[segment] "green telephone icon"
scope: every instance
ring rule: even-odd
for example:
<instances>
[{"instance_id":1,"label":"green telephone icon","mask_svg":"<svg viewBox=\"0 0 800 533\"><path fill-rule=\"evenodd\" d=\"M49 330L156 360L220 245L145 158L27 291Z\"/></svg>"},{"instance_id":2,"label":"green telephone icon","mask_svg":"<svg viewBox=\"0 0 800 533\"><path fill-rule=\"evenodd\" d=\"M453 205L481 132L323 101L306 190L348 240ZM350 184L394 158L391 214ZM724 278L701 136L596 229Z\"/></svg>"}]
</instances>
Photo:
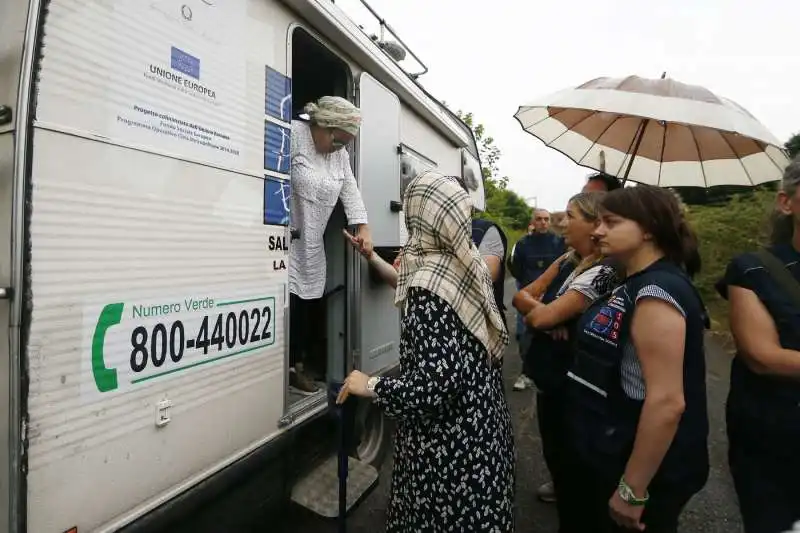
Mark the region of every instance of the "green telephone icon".
<instances>
[{"instance_id":1,"label":"green telephone icon","mask_svg":"<svg viewBox=\"0 0 800 533\"><path fill-rule=\"evenodd\" d=\"M120 323L124 307L124 303L116 303L106 305L101 312L95 327L92 343L92 369L93 375L97 389L101 392L107 392L118 388L117 370L113 368L107 368L105 364L104 353L104 345L106 333L109 328Z\"/></svg>"}]
</instances>

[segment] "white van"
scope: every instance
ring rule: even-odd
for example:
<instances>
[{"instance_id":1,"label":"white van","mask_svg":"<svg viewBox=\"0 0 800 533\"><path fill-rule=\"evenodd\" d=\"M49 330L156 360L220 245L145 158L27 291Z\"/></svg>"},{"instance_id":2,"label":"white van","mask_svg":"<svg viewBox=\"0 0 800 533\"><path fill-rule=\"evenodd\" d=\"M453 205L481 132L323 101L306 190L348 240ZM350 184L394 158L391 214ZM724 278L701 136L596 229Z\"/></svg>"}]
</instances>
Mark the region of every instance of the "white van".
<instances>
[{"instance_id":1,"label":"white van","mask_svg":"<svg viewBox=\"0 0 800 533\"><path fill-rule=\"evenodd\" d=\"M402 66L414 56L400 41L366 34L332 0L4 0L0 5L0 245L0 324L0 395L0 529L15 533L142 531L236 532L292 499L323 515L330 507L336 428L325 393L297 398L288 390L288 333L287 254L295 228L289 228L290 125L305 103L326 94L349 97L363 109L363 127L351 152L378 252L391 260L403 241L402 180L426 168L466 178L480 207L483 193L478 155L471 129L428 94ZM346 220L339 205L326 231L327 275L325 356L328 382L341 379L353 367L372 374L393 372L398 362L399 318L390 289L376 281L341 236ZM359 406L353 445L353 500L373 485L390 439L388 424L368 401Z\"/></svg>"}]
</instances>

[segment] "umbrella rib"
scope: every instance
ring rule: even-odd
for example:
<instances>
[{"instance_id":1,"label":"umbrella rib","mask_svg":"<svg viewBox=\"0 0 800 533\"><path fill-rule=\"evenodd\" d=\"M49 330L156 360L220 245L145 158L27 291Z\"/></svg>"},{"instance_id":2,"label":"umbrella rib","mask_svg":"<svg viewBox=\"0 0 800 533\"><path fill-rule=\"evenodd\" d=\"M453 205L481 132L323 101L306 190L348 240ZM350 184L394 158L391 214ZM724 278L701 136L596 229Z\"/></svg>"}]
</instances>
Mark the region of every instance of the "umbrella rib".
<instances>
[{"instance_id":1,"label":"umbrella rib","mask_svg":"<svg viewBox=\"0 0 800 533\"><path fill-rule=\"evenodd\" d=\"M610 122L608 126L605 128L603 130L592 143L578 161L582 161L585 156L598 144L598 140L621 118L622 115L616 114L614 120ZM590 116L594 116L597 112L596 111Z\"/></svg>"},{"instance_id":2,"label":"umbrella rib","mask_svg":"<svg viewBox=\"0 0 800 533\"><path fill-rule=\"evenodd\" d=\"M558 135L550 141L544 144L550 148L552 146L550 145L559 139L568 132L572 130L577 126L586 120L596 115L598 111L588 110L584 110L590 112L587 116L577 122L568 128L565 129L562 133ZM548 118L552 118L559 114L568 110L573 110L576 108L566 108L561 111L544 119L545 120ZM583 159L595 143L594 140L589 149L581 157L579 161ZM535 123L538 124L543 121Z\"/></svg>"},{"instance_id":3,"label":"umbrella rib","mask_svg":"<svg viewBox=\"0 0 800 533\"><path fill-rule=\"evenodd\" d=\"M764 154L774 166L779 169L780 173L783 174L786 168L782 166L777 163L766 150L767 146L773 146L771 145L765 145L764 152L763 151ZM778 147L779 151L783 151L785 154L785 151L779 148ZM787 155L786 153L787 157L788 159L788 153Z\"/></svg>"},{"instance_id":4,"label":"umbrella rib","mask_svg":"<svg viewBox=\"0 0 800 533\"><path fill-rule=\"evenodd\" d=\"M736 150L730 142L725 136L725 135L720 132L719 134L730 148L736 157L745 173L752 186L755 186L752 177L747 169L743 163L741 158Z\"/></svg>"},{"instance_id":5,"label":"umbrella rib","mask_svg":"<svg viewBox=\"0 0 800 533\"><path fill-rule=\"evenodd\" d=\"M540 142L545 146L550 148L560 153L574 162L581 167L586 168L592 171L597 171L597 169L589 165L582 163L571 155L560 149L556 147L549 146L545 141L538 136L530 132L523 124L519 117L515 115L515 119L523 130L524 131Z\"/></svg>"},{"instance_id":6,"label":"umbrella rib","mask_svg":"<svg viewBox=\"0 0 800 533\"><path fill-rule=\"evenodd\" d=\"M588 116L574 124L573 126L567 128L560 134L555 137L545 145L549 146L553 143L559 139L568 132L573 130L573 128L582 122L590 117L595 115L596 112L592 111ZM553 115L547 118L551 118L556 115Z\"/></svg>"},{"instance_id":7,"label":"umbrella rib","mask_svg":"<svg viewBox=\"0 0 800 533\"><path fill-rule=\"evenodd\" d=\"M700 146L695 134L693 127L686 125L690 132L694 141L697 151L698 157L698 161L700 165L703 177L705 188L708 189L708 182L703 163L702 155L700 150Z\"/></svg>"},{"instance_id":8,"label":"umbrella rib","mask_svg":"<svg viewBox=\"0 0 800 533\"><path fill-rule=\"evenodd\" d=\"M532 127L537 125L547 120L555 117L560 114L575 108L563 108L558 112L551 115L549 112L550 106L544 106L548 111L548 115L539 120L531 123L528 127ZM536 107L532 107L531 109L536 109ZM523 129L527 131L524 127Z\"/></svg>"},{"instance_id":9,"label":"umbrella rib","mask_svg":"<svg viewBox=\"0 0 800 533\"><path fill-rule=\"evenodd\" d=\"M663 122L664 134L663 132L661 152L659 164L658 185L660 188L661 184L662 173L664 162L664 157L666 142L667 126L668 126L667 122Z\"/></svg>"}]
</instances>

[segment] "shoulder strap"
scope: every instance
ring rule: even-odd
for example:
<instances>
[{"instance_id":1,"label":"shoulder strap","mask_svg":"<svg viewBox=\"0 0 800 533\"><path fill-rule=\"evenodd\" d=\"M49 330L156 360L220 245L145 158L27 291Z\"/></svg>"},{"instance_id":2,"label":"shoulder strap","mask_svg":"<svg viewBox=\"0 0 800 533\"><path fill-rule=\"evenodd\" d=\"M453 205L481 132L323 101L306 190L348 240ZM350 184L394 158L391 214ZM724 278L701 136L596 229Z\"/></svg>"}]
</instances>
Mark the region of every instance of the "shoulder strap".
<instances>
[{"instance_id":1,"label":"shoulder strap","mask_svg":"<svg viewBox=\"0 0 800 533\"><path fill-rule=\"evenodd\" d=\"M472 238L474 243L476 247L480 247L482 241L489 226L484 220L480 219L472 219Z\"/></svg>"},{"instance_id":2,"label":"shoulder strap","mask_svg":"<svg viewBox=\"0 0 800 533\"><path fill-rule=\"evenodd\" d=\"M773 279L789 296L796 305L800 306L800 283L791 274L782 261L766 249L762 249L755 252L756 257L759 259L769 274Z\"/></svg>"},{"instance_id":3,"label":"shoulder strap","mask_svg":"<svg viewBox=\"0 0 800 533\"><path fill-rule=\"evenodd\" d=\"M494 226L498 232L499 236L500 234L501 241L503 245L503 252L505 256L507 254L508 246L508 242L507 237L501 227L497 224L492 223L494 224L491 225Z\"/></svg>"}]
</instances>

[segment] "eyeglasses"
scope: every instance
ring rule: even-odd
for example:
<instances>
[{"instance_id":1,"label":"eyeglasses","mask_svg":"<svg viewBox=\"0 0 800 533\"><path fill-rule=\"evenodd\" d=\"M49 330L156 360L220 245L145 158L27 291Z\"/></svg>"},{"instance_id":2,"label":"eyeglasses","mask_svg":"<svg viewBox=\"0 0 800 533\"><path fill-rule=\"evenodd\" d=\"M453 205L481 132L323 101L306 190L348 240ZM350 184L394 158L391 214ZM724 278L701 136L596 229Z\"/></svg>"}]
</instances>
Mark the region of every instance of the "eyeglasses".
<instances>
[{"instance_id":1,"label":"eyeglasses","mask_svg":"<svg viewBox=\"0 0 800 533\"><path fill-rule=\"evenodd\" d=\"M333 149L334 150L338 150L344 147L349 143L347 142L337 138L333 132L330 133L331 139L331 145Z\"/></svg>"}]
</instances>

